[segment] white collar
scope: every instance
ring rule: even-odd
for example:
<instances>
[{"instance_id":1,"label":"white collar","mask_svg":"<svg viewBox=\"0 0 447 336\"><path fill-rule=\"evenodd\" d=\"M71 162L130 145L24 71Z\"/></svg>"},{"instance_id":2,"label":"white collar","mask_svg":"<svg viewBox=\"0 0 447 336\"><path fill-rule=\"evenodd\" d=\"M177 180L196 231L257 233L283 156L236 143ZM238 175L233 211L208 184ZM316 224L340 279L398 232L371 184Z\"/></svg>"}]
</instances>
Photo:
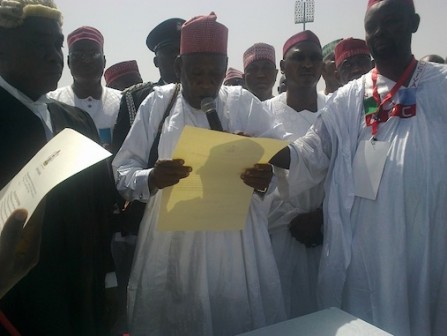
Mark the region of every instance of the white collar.
<instances>
[{"instance_id":1,"label":"white collar","mask_svg":"<svg viewBox=\"0 0 447 336\"><path fill-rule=\"evenodd\" d=\"M2 87L10 94L18 100L33 112L42 122L44 126L47 139L52 139L53 133L50 114L48 110L47 105L50 101L44 94L35 101L34 101L26 95L17 89L12 86L0 75L0 86Z\"/></svg>"}]
</instances>

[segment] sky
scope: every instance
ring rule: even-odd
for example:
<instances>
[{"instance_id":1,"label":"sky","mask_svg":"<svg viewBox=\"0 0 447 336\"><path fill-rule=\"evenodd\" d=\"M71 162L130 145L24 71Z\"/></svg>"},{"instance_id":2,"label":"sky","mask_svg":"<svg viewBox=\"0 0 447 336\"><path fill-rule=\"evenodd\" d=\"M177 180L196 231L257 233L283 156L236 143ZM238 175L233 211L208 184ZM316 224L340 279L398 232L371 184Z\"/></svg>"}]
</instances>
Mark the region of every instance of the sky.
<instances>
[{"instance_id":1,"label":"sky","mask_svg":"<svg viewBox=\"0 0 447 336\"><path fill-rule=\"evenodd\" d=\"M259 42L264 42L275 46L277 68L282 57L282 47L289 37L303 30L303 24L295 24L295 0L161 0L54 0L64 16L63 32L65 36L77 28L84 25L92 26L100 30L105 37L104 50L107 62L106 68L118 62L136 59L144 81L158 81L159 77L158 69L153 65L153 54L145 45L146 36L159 23L169 18L178 17L186 20L197 15L206 15L212 11L216 13L218 21L227 26L229 30L228 52L229 66L242 70L242 56L245 50L253 44ZM363 21L366 8L367 0L315 0L314 22L306 23L305 28L315 32L323 45L338 38L354 37L364 39ZM421 16L421 23L418 30L413 36L413 53L417 59L429 54L438 54L445 58L447 54L447 0L414 0L417 13ZM73 80L66 65L63 75L59 83L59 87L71 84ZM65 42L64 54L68 52ZM323 87L320 80L319 89Z\"/></svg>"}]
</instances>

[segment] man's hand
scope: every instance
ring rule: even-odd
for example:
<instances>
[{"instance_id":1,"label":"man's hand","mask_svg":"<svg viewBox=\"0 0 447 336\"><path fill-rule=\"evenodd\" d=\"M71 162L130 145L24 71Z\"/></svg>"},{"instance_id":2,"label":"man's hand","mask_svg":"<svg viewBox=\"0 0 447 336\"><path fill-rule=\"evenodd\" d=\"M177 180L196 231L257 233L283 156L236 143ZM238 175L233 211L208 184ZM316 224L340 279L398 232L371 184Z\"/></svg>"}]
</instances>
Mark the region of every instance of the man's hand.
<instances>
[{"instance_id":1,"label":"man's hand","mask_svg":"<svg viewBox=\"0 0 447 336\"><path fill-rule=\"evenodd\" d=\"M39 257L41 237L41 230L43 222L43 206L40 205L25 227L23 227L28 215L26 210L20 209L13 212L6 222L0 237L0 298L21 279L37 264Z\"/></svg>"},{"instance_id":2,"label":"man's hand","mask_svg":"<svg viewBox=\"0 0 447 336\"><path fill-rule=\"evenodd\" d=\"M180 159L176 159L172 160L159 160L155 163L154 167L149 176L149 187L152 191L154 188L161 189L177 184L181 179L185 178L189 175L192 170L191 166L184 166L184 160Z\"/></svg>"},{"instance_id":3,"label":"man's hand","mask_svg":"<svg viewBox=\"0 0 447 336\"><path fill-rule=\"evenodd\" d=\"M288 146L282 149L278 152L270 159L269 163L277 167L285 169L289 169L290 167L290 159L291 161L290 154L290 150Z\"/></svg>"},{"instance_id":4,"label":"man's hand","mask_svg":"<svg viewBox=\"0 0 447 336\"><path fill-rule=\"evenodd\" d=\"M303 244L307 247L315 247L322 244L323 242L322 225L323 227L323 212L321 208L319 208L311 212L300 214L295 217L289 224L289 229L292 236L298 241Z\"/></svg>"},{"instance_id":5,"label":"man's hand","mask_svg":"<svg viewBox=\"0 0 447 336\"><path fill-rule=\"evenodd\" d=\"M247 168L243 174L241 174L241 178L245 184L253 188L257 191L265 192L268 188L272 178L273 174L272 168L270 164L255 164L253 168Z\"/></svg>"}]
</instances>

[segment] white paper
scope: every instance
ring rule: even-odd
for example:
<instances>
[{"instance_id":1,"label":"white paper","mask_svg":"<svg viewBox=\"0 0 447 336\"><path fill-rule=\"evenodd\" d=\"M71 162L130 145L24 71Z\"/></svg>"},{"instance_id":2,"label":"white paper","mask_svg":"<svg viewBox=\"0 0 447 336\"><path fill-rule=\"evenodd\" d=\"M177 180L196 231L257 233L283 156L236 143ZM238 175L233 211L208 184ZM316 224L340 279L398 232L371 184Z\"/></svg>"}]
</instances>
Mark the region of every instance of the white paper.
<instances>
[{"instance_id":1,"label":"white paper","mask_svg":"<svg viewBox=\"0 0 447 336\"><path fill-rule=\"evenodd\" d=\"M353 164L353 174L355 194L360 197L375 200L376 198L388 152L391 144L389 142L377 141L361 141L357 149Z\"/></svg>"},{"instance_id":2,"label":"white paper","mask_svg":"<svg viewBox=\"0 0 447 336\"><path fill-rule=\"evenodd\" d=\"M28 219L46 194L57 185L71 176L100 161L110 156L109 152L95 142L75 131L67 128L58 134L45 145L22 169L0 192L0 232L2 231L4 224L9 216L15 209L22 208L28 210Z\"/></svg>"}]
</instances>

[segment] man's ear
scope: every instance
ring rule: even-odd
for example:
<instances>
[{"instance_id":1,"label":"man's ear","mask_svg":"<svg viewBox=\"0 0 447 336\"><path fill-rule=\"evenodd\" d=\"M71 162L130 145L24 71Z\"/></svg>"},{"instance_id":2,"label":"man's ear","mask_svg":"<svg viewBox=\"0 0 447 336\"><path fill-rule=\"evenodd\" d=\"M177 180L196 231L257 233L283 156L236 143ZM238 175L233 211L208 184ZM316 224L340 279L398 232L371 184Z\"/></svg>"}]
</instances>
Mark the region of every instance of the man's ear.
<instances>
[{"instance_id":1,"label":"man's ear","mask_svg":"<svg viewBox=\"0 0 447 336\"><path fill-rule=\"evenodd\" d=\"M153 59L154 66L157 68L159 67L158 61L158 57L156 55Z\"/></svg>"},{"instance_id":2,"label":"man's ear","mask_svg":"<svg viewBox=\"0 0 447 336\"><path fill-rule=\"evenodd\" d=\"M281 60L279 64L280 66L281 73L284 74L285 68L285 61L283 60Z\"/></svg>"},{"instance_id":3,"label":"man's ear","mask_svg":"<svg viewBox=\"0 0 447 336\"><path fill-rule=\"evenodd\" d=\"M334 71L334 76L337 81L337 82L341 84L340 78L340 74L338 70L336 68Z\"/></svg>"},{"instance_id":4,"label":"man's ear","mask_svg":"<svg viewBox=\"0 0 447 336\"><path fill-rule=\"evenodd\" d=\"M174 70L177 77L180 83L181 79L181 75L182 59L180 55L178 55L175 60L174 63Z\"/></svg>"},{"instance_id":5,"label":"man's ear","mask_svg":"<svg viewBox=\"0 0 447 336\"><path fill-rule=\"evenodd\" d=\"M322 75L325 76L328 74L327 68L326 64L327 66L326 62L323 62L322 71Z\"/></svg>"},{"instance_id":6,"label":"man's ear","mask_svg":"<svg viewBox=\"0 0 447 336\"><path fill-rule=\"evenodd\" d=\"M416 33L418 29L420 22L420 16L418 14L414 14L412 18L412 33Z\"/></svg>"}]
</instances>

